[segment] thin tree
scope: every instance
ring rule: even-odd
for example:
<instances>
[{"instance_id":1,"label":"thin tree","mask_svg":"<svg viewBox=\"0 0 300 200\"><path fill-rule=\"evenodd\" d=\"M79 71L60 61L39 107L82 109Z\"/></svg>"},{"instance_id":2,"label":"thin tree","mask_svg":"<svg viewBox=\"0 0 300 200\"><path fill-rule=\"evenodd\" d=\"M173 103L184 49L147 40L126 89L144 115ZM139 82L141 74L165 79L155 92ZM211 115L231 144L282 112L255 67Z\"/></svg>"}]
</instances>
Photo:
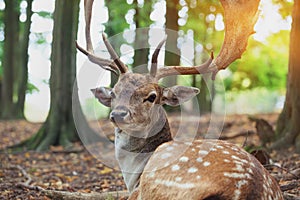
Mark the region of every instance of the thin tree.
<instances>
[{"instance_id":1,"label":"thin tree","mask_svg":"<svg viewBox=\"0 0 300 200\"><path fill-rule=\"evenodd\" d=\"M289 58L287 87L286 98L285 102L284 107L278 119L276 132L277 134L277 140L273 146L275 148L284 148L291 145L295 145L298 152L300 152L300 128L299 124L300 120L300 55L300 17L300 1L294 1L294 5L292 15L293 22L292 23L292 27L290 35L290 45Z\"/></svg>"},{"instance_id":2,"label":"thin tree","mask_svg":"<svg viewBox=\"0 0 300 200\"><path fill-rule=\"evenodd\" d=\"M166 23L167 33L168 37L166 42L165 61L165 65L168 66L174 65L175 66L180 64L180 52L177 46L177 45L178 34L175 33L177 33L179 29L178 20L179 19L178 12L179 1L177 0L169 0L171 1L166 1ZM168 77L163 80L163 83L167 86L175 85L177 81L176 75L171 77ZM172 31L168 35L168 30Z\"/></svg>"}]
</instances>

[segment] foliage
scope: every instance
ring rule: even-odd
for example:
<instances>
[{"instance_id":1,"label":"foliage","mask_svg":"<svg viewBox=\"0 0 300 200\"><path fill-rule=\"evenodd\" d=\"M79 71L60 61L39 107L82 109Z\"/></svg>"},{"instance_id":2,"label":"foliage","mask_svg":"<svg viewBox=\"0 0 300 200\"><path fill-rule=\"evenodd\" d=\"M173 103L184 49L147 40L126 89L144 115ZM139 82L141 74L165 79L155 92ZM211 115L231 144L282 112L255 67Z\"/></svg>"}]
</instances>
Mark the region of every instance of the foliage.
<instances>
[{"instance_id":1,"label":"foliage","mask_svg":"<svg viewBox=\"0 0 300 200\"><path fill-rule=\"evenodd\" d=\"M37 14L41 17L49 19L53 19L53 13L45 11L40 11L35 13Z\"/></svg>"},{"instance_id":2,"label":"foliage","mask_svg":"<svg viewBox=\"0 0 300 200\"><path fill-rule=\"evenodd\" d=\"M128 23L126 21L125 15L127 14L128 10L132 8L132 6L126 3L128 2L124 1L117 1L107 0L106 3L107 6L109 11L109 15L110 19L108 21L105 26L108 31L109 36L113 36L114 34L119 33L125 30L125 29L129 27Z\"/></svg>"},{"instance_id":3,"label":"foliage","mask_svg":"<svg viewBox=\"0 0 300 200\"><path fill-rule=\"evenodd\" d=\"M243 56L241 60L239 60L231 65L230 69L233 73L228 77L224 81L226 89L236 90L240 90L249 89L257 87L265 87L271 89L284 89L286 85L286 81L288 61L288 55L289 33L288 31L280 31L279 33L271 35L267 40L265 44L259 42L252 39L249 40L249 44L248 49Z\"/></svg>"},{"instance_id":4,"label":"foliage","mask_svg":"<svg viewBox=\"0 0 300 200\"><path fill-rule=\"evenodd\" d=\"M280 12L283 17L284 18L285 18L291 15L292 10L293 6L293 1L289 0L273 0L274 3L279 5L280 7L279 12L280 10Z\"/></svg>"},{"instance_id":5,"label":"foliage","mask_svg":"<svg viewBox=\"0 0 300 200\"><path fill-rule=\"evenodd\" d=\"M33 94L35 92L39 92L40 90L33 84L29 82L27 84L27 93L29 94Z\"/></svg>"}]
</instances>

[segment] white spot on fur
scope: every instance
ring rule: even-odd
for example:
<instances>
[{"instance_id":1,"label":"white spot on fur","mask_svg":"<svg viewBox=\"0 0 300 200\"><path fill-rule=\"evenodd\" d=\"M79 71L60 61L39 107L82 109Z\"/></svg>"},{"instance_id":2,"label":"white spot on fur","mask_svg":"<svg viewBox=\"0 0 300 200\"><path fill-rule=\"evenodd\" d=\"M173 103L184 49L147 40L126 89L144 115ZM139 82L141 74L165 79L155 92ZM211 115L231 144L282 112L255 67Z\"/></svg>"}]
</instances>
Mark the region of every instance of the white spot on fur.
<instances>
[{"instance_id":1,"label":"white spot on fur","mask_svg":"<svg viewBox=\"0 0 300 200\"><path fill-rule=\"evenodd\" d=\"M222 151L223 153L224 154L231 154L227 151L226 150Z\"/></svg>"},{"instance_id":2,"label":"white spot on fur","mask_svg":"<svg viewBox=\"0 0 300 200\"><path fill-rule=\"evenodd\" d=\"M176 176L175 181L179 182L182 181L182 177L177 177Z\"/></svg>"},{"instance_id":3,"label":"white spot on fur","mask_svg":"<svg viewBox=\"0 0 300 200\"><path fill-rule=\"evenodd\" d=\"M194 152L196 151L194 148L190 149Z\"/></svg>"},{"instance_id":4,"label":"white spot on fur","mask_svg":"<svg viewBox=\"0 0 300 200\"><path fill-rule=\"evenodd\" d=\"M166 167L170 165L169 161L168 163L167 161L164 165L164 167Z\"/></svg>"},{"instance_id":5,"label":"white spot on fur","mask_svg":"<svg viewBox=\"0 0 300 200\"><path fill-rule=\"evenodd\" d=\"M250 175L247 173L240 173L232 172L234 173L224 172L224 176L232 178L240 178L241 179L245 178L250 179Z\"/></svg>"},{"instance_id":6,"label":"white spot on fur","mask_svg":"<svg viewBox=\"0 0 300 200\"><path fill-rule=\"evenodd\" d=\"M162 159L164 159L168 158L172 156L172 154L167 152L168 153L163 153L161 156Z\"/></svg>"},{"instance_id":7,"label":"white spot on fur","mask_svg":"<svg viewBox=\"0 0 300 200\"><path fill-rule=\"evenodd\" d=\"M248 184L248 182L249 181L245 180L241 179L243 180L238 181L236 185L237 188L239 189L244 185Z\"/></svg>"},{"instance_id":8,"label":"white spot on fur","mask_svg":"<svg viewBox=\"0 0 300 200\"><path fill-rule=\"evenodd\" d=\"M219 145L217 145L216 148L220 149L224 149L224 147Z\"/></svg>"},{"instance_id":9,"label":"white spot on fur","mask_svg":"<svg viewBox=\"0 0 300 200\"><path fill-rule=\"evenodd\" d=\"M178 160L181 162L188 162L189 158L185 156L182 157Z\"/></svg>"},{"instance_id":10,"label":"white spot on fur","mask_svg":"<svg viewBox=\"0 0 300 200\"><path fill-rule=\"evenodd\" d=\"M230 163L230 160L226 159L224 159L224 162L229 163Z\"/></svg>"},{"instance_id":11,"label":"white spot on fur","mask_svg":"<svg viewBox=\"0 0 300 200\"><path fill-rule=\"evenodd\" d=\"M245 171L242 165L236 164L236 168L233 168L236 170L240 172L244 172Z\"/></svg>"},{"instance_id":12,"label":"white spot on fur","mask_svg":"<svg viewBox=\"0 0 300 200\"><path fill-rule=\"evenodd\" d=\"M203 155L207 155L209 152L205 150L199 150L199 154Z\"/></svg>"},{"instance_id":13,"label":"white spot on fur","mask_svg":"<svg viewBox=\"0 0 300 200\"><path fill-rule=\"evenodd\" d=\"M203 166L207 167L207 165L208 167L211 163L207 161L203 163Z\"/></svg>"},{"instance_id":14,"label":"white spot on fur","mask_svg":"<svg viewBox=\"0 0 300 200\"><path fill-rule=\"evenodd\" d=\"M192 167L188 169L188 173L194 173L198 171L198 169L194 167Z\"/></svg>"},{"instance_id":15,"label":"white spot on fur","mask_svg":"<svg viewBox=\"0 0 300 200\"><path fill-rule=\"evenodd\" d=\"M179 165L173 165L171 169L173 170L171 171L178 171L180 169Z\"/></svg>"},{"instance_id":16,"label":"white spot on fur","mask_svg":"<svg viewBox=\"0 0 300 200\"><path fill-rule=\"evenodd\" d=\"M268 200L272 200L272 199L271 195L268 195Z\"/></svg>"},{"instance_id":17,"label":"white spot on fur","mask_svg":"<svg viewBox=\"0 0 300 200\"><path fill-rule=\"evenodd\" d=\"M182 189L190 189L196 186L195 185L194 183L179 183L172 181L157 179L155 181L156 184L166 185L164 186L170 187L174 187Z\"/></svg>"},{"instance_id":18,"label":"white spot on fur","mask_svg":"<svg viewBox=\"0 0 300 200\"><path fill-rule=\"evenodd\" d=\"M241 192L239 189L236 189L234 192L234 196L233 200L239 200L239 199Z\"/></svg>"},{"instance_id":19,"label":"white spot on fur","mask_svg":"<svg viewBox=\"0 0 300 200\"><path fill-rule=\"evenodd\" d=\"M217 151L217 149L215 148L210 148L210 151Z\"/></svg>"},{"instance_id":20,"label":"white spot on fur","mask_svg":"<svg viewBox=\"0 0 300 200\"><path fill-rule=\"evenodd\" d=\"M232 147L232 150L237 151L239 151L237 147Z\"/></svg>"},{"instance_id":21,"label":"white spot on fur","mask_svg":"<svg viewBox=\"0 0 300 200\"><path fill-rule=\"evenodd\" d=\"M199 179L202 177L199 175L197 175L196 178Z\"/></svg>"},{"instance_id":22,"label":"white spot on fur","mask_svg":"<svg viewBox=\"0 0 300 200\"><path fill-rule=\"evenodd\" d=\"M242 159L234 155L231 156L231 157L236 160L240 160Z\"/></svg>"},{"instance_id":23,"label":"white spot on fur","mask_svg":"<svg viewBox=\"0 0 300 200\"><path fill-rule=\"evenodd\" d=\"M200 157L195 160L198 162L203 162L203 159Z\"/></svg>"},{"instance_id":24,"label":"white spot on fur","mask_svg":"<svg viewBox=\"0 0 300 200\"><path fill-rule=\"evenodd\" d=\"M251 168L247 168L248 173L253 174L253 172Z\"/></svg>"}]
</instances>

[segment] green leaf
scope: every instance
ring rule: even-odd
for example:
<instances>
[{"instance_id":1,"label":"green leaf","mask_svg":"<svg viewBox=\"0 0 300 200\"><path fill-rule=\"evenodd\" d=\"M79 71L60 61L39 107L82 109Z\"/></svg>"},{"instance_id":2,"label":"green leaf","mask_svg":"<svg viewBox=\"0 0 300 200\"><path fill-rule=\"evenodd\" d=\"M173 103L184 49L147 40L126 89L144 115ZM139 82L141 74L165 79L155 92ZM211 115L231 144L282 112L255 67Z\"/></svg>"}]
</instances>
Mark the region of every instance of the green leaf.
<instances>
[{"instance_id":1,"label":"green leaf","mask_svg":"<svg viewBox=\"0 0 300 200\"><path fill-rule=\"evenodd\" d=\"M39 90L36 86L31 83L28 82L27 85L27 93L29 94L33 94L35 92L39 92Z\"/></svg>"},{"instance_id":2,"label":"green leaf","mask_svg":"<svg viewBox=\"0 0 300 200\"><path fill-rule=\"evenodd\" d=\"M53 16L51 12L41 11L39 12L37 12L35 13L44 18L51 19L53 18Z\"/></svg>"}]
</instances>

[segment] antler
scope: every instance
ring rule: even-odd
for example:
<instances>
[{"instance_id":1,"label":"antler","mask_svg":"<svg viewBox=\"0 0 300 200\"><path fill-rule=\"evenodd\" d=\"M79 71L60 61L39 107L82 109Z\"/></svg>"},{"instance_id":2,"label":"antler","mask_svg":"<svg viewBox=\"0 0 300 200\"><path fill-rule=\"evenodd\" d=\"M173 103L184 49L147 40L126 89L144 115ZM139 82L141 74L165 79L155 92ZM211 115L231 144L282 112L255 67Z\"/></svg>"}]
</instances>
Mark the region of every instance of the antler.
<instances>
[{"instance_id":1,"label":"antler","mask_svg":"<svg viewBox=\"0 0 300 200\"><path fill-rule=\"evenodd\" d=\"M253 28L258 18L258 7L260 0L220 0L222 5L224 9L225 25L225 38L221 50L219 54L213 62L209 68L214 68L217 70L225 69L233 62L237 59L241 58L242 54L246 49L249 36L254 33Z\"/></svg>"},{"instance_id":2,"label":"antler","mask_svg":"<svg viewBox=\"0 0 300 200\"><path fill-rule=\"evenodd\" d=\"M90 27L92 12L92 7L94 0L85 0L84 2L85 18L86 25L85 29L86 39L87 50L83 49L76 41L76 46L78 50L79 50L86 55L90 61L98 65L103 68L103 69L108 70L116 74L118 74L118 72L122 73L126 73L128 71L128 67L122 62L117 54L114 50L112 46L107 39L104 34L102 34L103 40L110 55L113 60L105 59L99 57L95 55L94 54L93 47L90 34Z\"/></svg>"},{"instance_id":3,"label":"antler","mask_svg":"<svg viewBox=\"0 0 300 200\"><path fill-rule=\"evenodd\" d=\"M161 68L157 70L157 58L159 51L161 47L165 41L165 39L159 44L154 53L152 58L152 62L150 74L158 80L164 77L174 75L179 75L200 74L213 72L213 79L218 71L226 68L233 62L240 57L246 49L249 36L254 33L253 28L257 20L258 16L258 7L260 0L220 0L225 12L225 38L221 50L219 54L215 60L213 60L213 53L211 53L211 57L203 64L199 66L188 67L176 66L170 66Z\"/></svg>"},{"instance_id":4,"label":"antler","mask_svg":"<svg viewBox=\"0 0 300 200\"><path fill-rule=\"evenodd\" d=\"M158 45L152 56L152 62L150 71L150 75L158 81L161 78L173 75L183 75L200 74L212 72L214 71L214 69L210 69L209 67L214 57L212 51L211 56L204 64L197 66L190 67L176 66L169 66L157 69L157 58L159 54L159 52L162 46L165 42L166 40L166 36Z\"/></svg>"}]
</instances>

